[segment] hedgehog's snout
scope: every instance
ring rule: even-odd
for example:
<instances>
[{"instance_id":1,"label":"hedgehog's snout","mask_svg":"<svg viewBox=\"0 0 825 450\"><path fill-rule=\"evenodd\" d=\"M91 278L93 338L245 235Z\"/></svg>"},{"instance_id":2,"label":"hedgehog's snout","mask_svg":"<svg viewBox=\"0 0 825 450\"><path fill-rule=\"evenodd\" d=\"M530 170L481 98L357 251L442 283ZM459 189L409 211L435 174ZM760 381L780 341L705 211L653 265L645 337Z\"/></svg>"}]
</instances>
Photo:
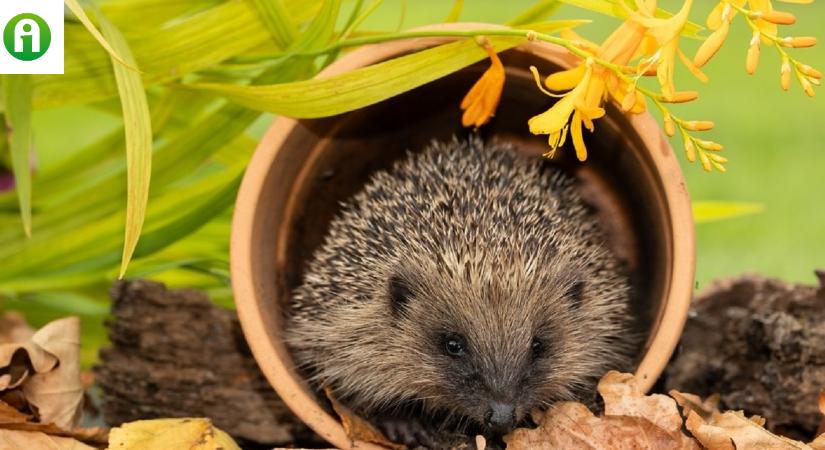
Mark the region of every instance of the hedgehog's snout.
<instances>
[{"instance_id":1,"label":"hedgehog's snout","mask_svg":"<svg viewBox=\"0 0 825 450\"><path fill-rule=\"evenodd\" d=\"M485 424L491 429L495 431L508 431L514 427L516 423L516 408L514 404L509 402L501 402L494 400L489 403L488 410L485 419Z\"/></svg>"}]
</instances>

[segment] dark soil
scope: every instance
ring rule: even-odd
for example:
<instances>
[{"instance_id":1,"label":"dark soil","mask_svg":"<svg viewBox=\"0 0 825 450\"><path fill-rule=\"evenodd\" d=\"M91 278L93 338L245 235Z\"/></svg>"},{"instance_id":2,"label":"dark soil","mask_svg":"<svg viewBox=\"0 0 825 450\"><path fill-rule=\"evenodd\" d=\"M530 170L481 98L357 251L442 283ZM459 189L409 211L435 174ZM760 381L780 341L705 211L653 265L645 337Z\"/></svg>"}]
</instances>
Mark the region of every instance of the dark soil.
<instances>
[{"instance_id":1,"label":"dark soil","mask_svg":"<svg viewBox=\"0 0 825 450\"><path fill-rule=\"evenodd\" d=\"M112 347L101 351L101 364L95 368L96 380L102 391L104 419L112 426L134 420L167 417L210 417L215 425L239 440L245 448L254 448L256 443L271 446L298 442L310 444L321 444L320 439L308 430L286 407L260 372L244 340L234 311L220 309L212 304L204 293L192 290L167 290L162 284L140 280L117 283L111 290L113 320L107 324Z\"/></svg>"},{"instance_id":2,"label":"dark soil","mask_svg":"<svg viewBox=\"0 0 825 450\"><path fill-rule=\"evenodd\" d=\"M817 271L820 287L789 284L779 280L752 275L717 282L695 301L683 335L678 354L667 369L666 387L705 396L716 393L721 394L721 409L743 410L748 414L757 414L767 419L767 428L788 436L806 440L813 437L820 422L821 415L818 408L819 393L825 386L825 272Z\"/></svg>"}]
</instances>

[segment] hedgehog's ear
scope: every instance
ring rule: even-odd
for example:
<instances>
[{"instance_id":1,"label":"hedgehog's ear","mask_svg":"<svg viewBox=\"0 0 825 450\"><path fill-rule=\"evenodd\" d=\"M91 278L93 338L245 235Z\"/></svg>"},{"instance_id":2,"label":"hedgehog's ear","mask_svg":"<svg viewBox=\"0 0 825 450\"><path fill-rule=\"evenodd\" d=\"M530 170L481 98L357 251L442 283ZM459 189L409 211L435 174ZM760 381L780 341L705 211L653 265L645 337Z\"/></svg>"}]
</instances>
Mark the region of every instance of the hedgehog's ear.
<instances>
[{"instance_id":1,"label":"hedgehog's ear","mask_svg":"<svg viewBox=\"0 0 825 450\"><path fill-rule=\"evenodd\" d=\"M585 286L585 281L581 280L575 280L567 289L565 294L565 298L568 299L573 307L576 308L580 307L582 302Z\"/></svg>"},{"instance_id":2,"label":"hedgehog's ear","mask_svg":"<svg viewBox=\"0 0 825 450\"><path fill-rule=\"evenodd\" d=\"M413 296L413 291L408 281L400 273L393 273L390 277L388 283L388 291L393 314L398 315L402 314L409 302Z\"/></svg>"}]
</instances>

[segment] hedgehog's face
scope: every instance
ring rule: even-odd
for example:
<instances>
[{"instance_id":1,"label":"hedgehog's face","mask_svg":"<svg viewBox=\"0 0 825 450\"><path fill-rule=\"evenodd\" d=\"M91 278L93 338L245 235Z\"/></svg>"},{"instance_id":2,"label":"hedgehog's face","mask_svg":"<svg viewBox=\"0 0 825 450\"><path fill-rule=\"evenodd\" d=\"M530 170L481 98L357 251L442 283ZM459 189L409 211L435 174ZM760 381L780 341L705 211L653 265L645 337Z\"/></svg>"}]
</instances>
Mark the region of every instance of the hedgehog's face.
<instances>
[{"instance_id":1,"label":"hedgehog's face","mask_svg":"<svg viewBox=\"0 0 825 450\"><path fill-rule=\"evenodd\" d=\"M397 271L389 276L387 297L398 332L396 345L409 350L403 356L416 375L411 391L419 395L428 409L445 412L497 432L508 431L522 421L532 409L545 406L557 400L574 398L583 385L589 384L605 366L604 343L588 340L588 334L596 333L603 321L616 320L612 317L601 318L587 311L588 297L592 292L586 282L570 271L549 272L532 278L525 271L515 267L500 267L501 272L479 275L460 270L432 271L422 267Z\"/></svg>"}]
</instances>

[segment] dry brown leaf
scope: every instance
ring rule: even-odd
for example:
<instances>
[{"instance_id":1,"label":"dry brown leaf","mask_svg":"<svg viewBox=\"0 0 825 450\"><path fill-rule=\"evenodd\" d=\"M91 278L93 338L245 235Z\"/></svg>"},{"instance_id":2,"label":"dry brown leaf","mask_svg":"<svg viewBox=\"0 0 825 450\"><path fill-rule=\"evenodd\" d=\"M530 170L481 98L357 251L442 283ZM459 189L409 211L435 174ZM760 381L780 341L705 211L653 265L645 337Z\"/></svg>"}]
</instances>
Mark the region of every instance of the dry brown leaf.
<instances>
[{"instance_id":1,"label":"dry brown leaf","mask_svg":"<svg viewBox=\"0 0 825 450\"><path fill-rule=\"evenodd\" d=\"M52 423L38 423L32 421L32 417L17 410L4 402L0 401L0 429L24 431L31 431L42 432L54 436L68 437L73 438L88 444L97 445L102 445L107 443L108 439L108 430L103 428L78 428L71 430L65 430Z\"/></svg>"},{"instance_id":2,"label":"dry brown leaf","mask_svg":"<svg viewBox=\"0 0 825 450\"><path fill-rule=\"evenodd\" d=\"M820 390L818 401L819 412L824 416L820 419L820 423L816 432L817 440L825 433L825 390Z\"/></svg>"},{"instance_id":3,"label":"dry brown leaf","mask_svg":"<svg viewBox=\"0 0 825 450\"><path fill-rule=\"evenodd\" d=\"M59 436L54 436L41 432L16 430L0 429L0 449L7 450L97 450L92 447L72 438Z\"/></svg>"},{"instance_id":4,"label":"dry brown leaf","mask_svg":"<svg viewBox=\"0 0 825 450\"><path fill-rule=\"evenodd\" d=\"M704 419L709 420L714 413L718 413L719 395L715 394L703 400L698 396L694 394L685 393L675 390L670 390L669 395L674 398L677 403L682 409L682 414L686 417L690 411L694 411Z\"/></svg>"},{"instance_id":5,"label":"dry brown leaf","mask_svg":"<svg viewBox=\"0 0 825 450\"><path fill-rule=\"evenodd\" d=\"M701 444L709 450L761 449L766 450L810 450L812 447L798 441L776 435L763 428L765 420L758 416L746 417L742 411L727 411L723 413L714 413L709 421L705 421L697 412L690 410L686 423L688 429Z\"/></svg>"},{"instance_id":6,"label":"dry brown leaf","mask_svg":"<svg viewBox=\"0 0 825 450\"><path fill-rule=\"evenodd\" d=\"M24 342L29 341L34 331L26 322L22 314L10 311L0 315L0 344L16 342Z\"/></svg>"},{"instance_id":7,"label":"dry brown leaf","mask_svg":"<svg viewBox=\"0 0 825 450\"><path fill-rule=\"evenodd\" d=\"M82 412L83 390L80 380L79 351L80 343L80 323L78 317L67 317L47 324L33 335L31 342L58 359L59 365L53 369L45 372L39 372L31 377L21 386L28 402L36 408L40 422L53 423L63 429L72 429L76 427Z\"/></svg>"},{"instance_id":8,"label":"dry brown leaf","mask_svg":"<svg viewBox=\"0 0 825 450\"><path fill-rule=\"evenodd\" d=\"M143 420L127 423L111 430L109 440L109 448L121 450L163 450L180 449L195 450L240 450L237 444L223 431L213 426L209 419L201 418L181 418L179 419L165 419Z\"/></svg>"},{"instance_id":9,"label":"dry brown leaf","mask_svg":"<svg viewBox=\"0 0 825 450\"><path fill-rule=\"evenodd\" d=\"M361 441L371 443L396 450L405 450L406 446L392 442L388 439L376 428L370 423L359 416L335 399L329 387L325 387L324 391L334 410L341 420L344 429L348 437L353 441Z\"/></svg>"},{"instance_id":10,"label":"dry brown leaf","mask_svg":"<svg viewBox=\"0 0 825 450\"><path fill-rule=\"evenodd\" d=\"M635 377L631 374L609 371L600 381L598 385L598 391L604 400L605 408L604 416L623 416L644 418L660 428L672 434L681 434L682 420L675 401L670 397L659 394L645 395L640 388Z\"/></svg>"},{"instance_id":11,"label":"dry brown leaf","mask_svg":"<svg viewBox=\"0 0 825 450\"><path fill-rule=\"evenodd\" d=\"M814 450L825 450L825 434L820 434L814 441L809 444L810 447Z\"/></svg>"},{"instance_id":12,"label":"dry brown leaf","mask_svg":"<svg viewBox=\"0 0 825 450\"><path fill-rule=\"evenodd\" d=\"M0 401L0 428L4 428L4 425L11 424L24 423L30 420L31 416L23 413L12 407L4 402Z\"/></svg>"},{"instance_id":13,"label":"dry brown leaf","mask_svg":"<svg viewBox=\"0 0 825 450\"><path fill-rule=\"evenodd\" d=\"M481 435L476 435L475 440L476 450L486 450L486 446L487 446L485 437Z\"/></svg>"},{"instance_id":14,"label":"dry brown leaf","mask_svg":"<svg viewBox=\"0 0 825 450\"><path fill-rule=\"evenodd\" d=\"M565 449L600 450L608 449L615 450L645 449L650 450L698 450L699 446L694 440L680 433L675 437L646 418L635 416L611 416L597 417L583 404L572 402L564 402L556 405L544 414L538 428L534 429L517 429L505 437L508 450L534 449L538 450Z\"/></svg>"},{"instance_id":15,"label":"dry brown leaf","mask_svg":"<svg viewBox=\"0 0 825 450\"><path fill-rule=\"evenodd\" d=\"M598 386L598 390L604 400L605 414L598 418L583 404L571 402L557 404L547 412L534 414L534 419L540 426L535 429L518 429L505 437L508 450L529 449L590 449L597 450L651 449L696 450L700 448L697 442L682 432L682 420L675 401L671 398L660 394L645 396L633 375L612 371L603 377Z\"/></svg>"},{"instance_id":16,"label":"dry brown leaf","mask_svg":"<svg viewBox=\"0 0 825 450\"><path fill-rule=\"evenodd\" d=\"M15 388L22 384L33 372L38 373L49 371L57 365L57 358L31 340L33 336L31 330L22 318L15 314L8 313L0 317L0 325L8 329L1 328L0 339L0 370L6 373L0 375L0 391Z\"/></svg>"}]
</instances>

